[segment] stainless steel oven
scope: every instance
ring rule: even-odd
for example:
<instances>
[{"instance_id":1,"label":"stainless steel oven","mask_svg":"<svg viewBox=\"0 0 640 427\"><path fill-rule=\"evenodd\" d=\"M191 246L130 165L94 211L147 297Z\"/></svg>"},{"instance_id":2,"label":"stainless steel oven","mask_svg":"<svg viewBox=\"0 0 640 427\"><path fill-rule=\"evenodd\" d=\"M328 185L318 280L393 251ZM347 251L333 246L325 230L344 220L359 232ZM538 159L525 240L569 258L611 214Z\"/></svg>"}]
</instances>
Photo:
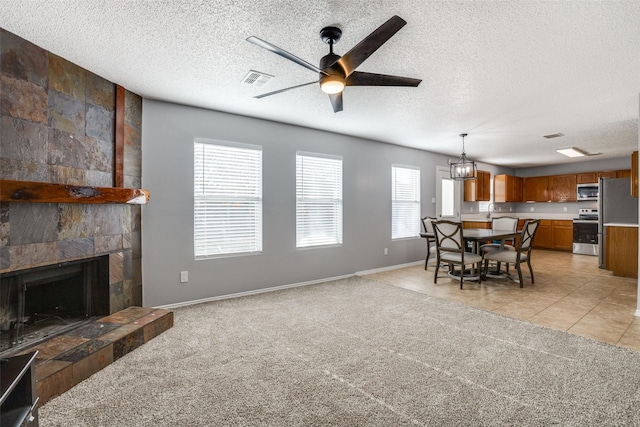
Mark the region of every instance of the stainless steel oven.
<instances>
[{"instance_id":1,"label":"stainless steel oven","mask_svg":"<svg viewBox=\"0 0 640 427\"><path fill-rule=\"evenodd\" d=\"M582 254L594 256L598 256L599 251L598 244L598 209L579 209L579 217L573 220L573 253L578 254Z\"/></svg>"}]
</instances>

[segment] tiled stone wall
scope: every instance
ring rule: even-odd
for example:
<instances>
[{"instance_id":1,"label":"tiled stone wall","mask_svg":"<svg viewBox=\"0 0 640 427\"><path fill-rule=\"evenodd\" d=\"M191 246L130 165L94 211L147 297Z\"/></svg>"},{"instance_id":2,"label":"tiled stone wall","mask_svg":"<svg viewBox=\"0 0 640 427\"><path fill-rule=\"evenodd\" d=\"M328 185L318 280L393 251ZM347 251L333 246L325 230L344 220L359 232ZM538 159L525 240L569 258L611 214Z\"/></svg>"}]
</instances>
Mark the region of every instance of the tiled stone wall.
<instances>
[{"instance_id":1,"label":"tiled stone wall","mask_svg":"<svg viewBox=\"0 0 640 427\"><path fill-rule=\"evenodd\" d=\"M19 180L108 187L113 185L115 111L115 84L108 81L7 31L0 28L0 179ZM141 244L141 209L139 205L108 204L102 205L80 204L0 203L0 273L65 261L108 254L110 262L110 292L112 313L132 305L142 305ZM141 188L141 133L142 99L126 90L125 101L125 133L124 170L126 187Z\"/></svg>"}]
</instances>

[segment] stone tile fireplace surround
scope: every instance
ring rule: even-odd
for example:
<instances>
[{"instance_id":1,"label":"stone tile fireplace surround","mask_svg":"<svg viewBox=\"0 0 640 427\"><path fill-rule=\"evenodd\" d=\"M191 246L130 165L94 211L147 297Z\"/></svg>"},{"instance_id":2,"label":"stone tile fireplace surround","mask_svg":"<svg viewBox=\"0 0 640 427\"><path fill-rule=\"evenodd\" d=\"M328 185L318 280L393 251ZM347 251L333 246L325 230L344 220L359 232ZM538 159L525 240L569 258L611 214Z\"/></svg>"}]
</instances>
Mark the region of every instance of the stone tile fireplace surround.
<instances>
[{"instance_id":1,"label":"stone tile fireplace surround","mask_svg":"<svg viewBox=\"0 0 640 427\"><path fill-rule=\"evenodd\" d=\"M65 263L97 257L108 260L108 316L94 320L92 325L56 337L24 351L39 350L36 367L37 388L41 404L61 393L124 354L171 327L173 320L172 312L138 307L142 305L141 244L141 205L118 204L45 203L0 202L0 276L32 268ZM0 179L18 181L102 187L112 187L114 182L114 160L116 85L5 30L0 27ZM124 113L124 187L141 188L141 136L142 98L125 90ZM111 331L103 335L92 334L97 324L101 331ZM3 321L0 311L0 326Z\"/></svg>"},{"instance_id":2,"label":"stone tile fireplace surround","mask_svg":"<svg viewBox=\"0 0 640 427\"><path fill-rule=\"evenodd\" d=\"M108 187L113 185L114 170L115 94L117 85L0 28L0 179ZM0 274L40 266L105 255L109 261L109 310L112 314L127 307L142 304L141 245L141 209L139 205L114 204L26 203L1 202L0 207ZM141 96L125 91L124 187L140 188L141 183L141 131L142 101Z\"/></svg>"}]
</instances>

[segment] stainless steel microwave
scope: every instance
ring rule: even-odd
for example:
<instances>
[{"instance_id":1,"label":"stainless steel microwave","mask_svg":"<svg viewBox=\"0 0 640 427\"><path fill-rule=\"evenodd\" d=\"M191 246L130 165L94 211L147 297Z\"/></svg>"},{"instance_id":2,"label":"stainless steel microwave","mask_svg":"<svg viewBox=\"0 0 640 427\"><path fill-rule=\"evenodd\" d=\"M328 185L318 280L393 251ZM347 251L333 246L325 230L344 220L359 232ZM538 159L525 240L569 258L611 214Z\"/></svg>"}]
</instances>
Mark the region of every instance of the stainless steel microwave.
<instances>
[{"instance_id":1,"label":"stainless steel microwave","mask_svg":"<svg viewBox=\"0 0 640 427\"><path fill-rule=\"evenodd\" d=\"M585 201L598 200L599 192L599 183L587 183L585 184L577 184L577 201Z\"/></svg>"}]
</instances>

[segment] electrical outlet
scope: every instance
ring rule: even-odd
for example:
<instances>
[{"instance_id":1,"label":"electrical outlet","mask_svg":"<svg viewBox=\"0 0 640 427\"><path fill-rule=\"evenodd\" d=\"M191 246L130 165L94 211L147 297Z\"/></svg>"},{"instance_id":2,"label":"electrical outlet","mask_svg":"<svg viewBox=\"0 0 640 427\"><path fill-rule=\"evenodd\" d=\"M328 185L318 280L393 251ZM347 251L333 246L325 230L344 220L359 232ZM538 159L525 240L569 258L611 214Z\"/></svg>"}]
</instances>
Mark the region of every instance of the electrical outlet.
<instances>
[{"instance_id":1,"label":"electrical outlet","mask_svg":"<svg viewBox=\"0 0 640 427\"><path fill-rule=\"evenodd\" d=\"M473 212L473 207L470 207L470 212Z\"/></svg>"},{"instance_id":2,"label":"electrical outlet","mask_svg":"<svg viewBox=\"0 0 640 427\"><path fill-rule=\"evenodd\" d=\"M509 210L511 213L513 208L511 207L510 207Z\"/></svg>"},{"instance_id":3,"label":"electrical outlet","mask_svg":"<svg viewBox=\"0 0 640 427\"><path fill-rule=\"evenodd\" d=\"M388 248L384 248L384 255L388 255Z\"/></svg>"},{"instance_id":4,"label":"electrical outlet","mask_svg":"<svg viewBox=\"0 0 640 427\"><path fill-rule=\"evenodd\" d=\"M534 207L530 207L530 212L534 212Z\"/></svg>"},{"instance_id":5,"label":"electrical outlet","mask_svg":"<svg viewBox=\"0 0 640 427\"><path fill-rule=\"evenodd\" d=\"M181 283L185 283L188 282L188 271L181 271L180 274L180 281Z\"/></svg>"},{"instance_id":6,"label":"electrical outlet","mask_svg":"<svg viewBox=\"0 0 640 427\"><path fill-rule=\"evenodd\" d=\"M567 207L563 207L563 212L567 212Z\"/></svg>"}]
</instances>

